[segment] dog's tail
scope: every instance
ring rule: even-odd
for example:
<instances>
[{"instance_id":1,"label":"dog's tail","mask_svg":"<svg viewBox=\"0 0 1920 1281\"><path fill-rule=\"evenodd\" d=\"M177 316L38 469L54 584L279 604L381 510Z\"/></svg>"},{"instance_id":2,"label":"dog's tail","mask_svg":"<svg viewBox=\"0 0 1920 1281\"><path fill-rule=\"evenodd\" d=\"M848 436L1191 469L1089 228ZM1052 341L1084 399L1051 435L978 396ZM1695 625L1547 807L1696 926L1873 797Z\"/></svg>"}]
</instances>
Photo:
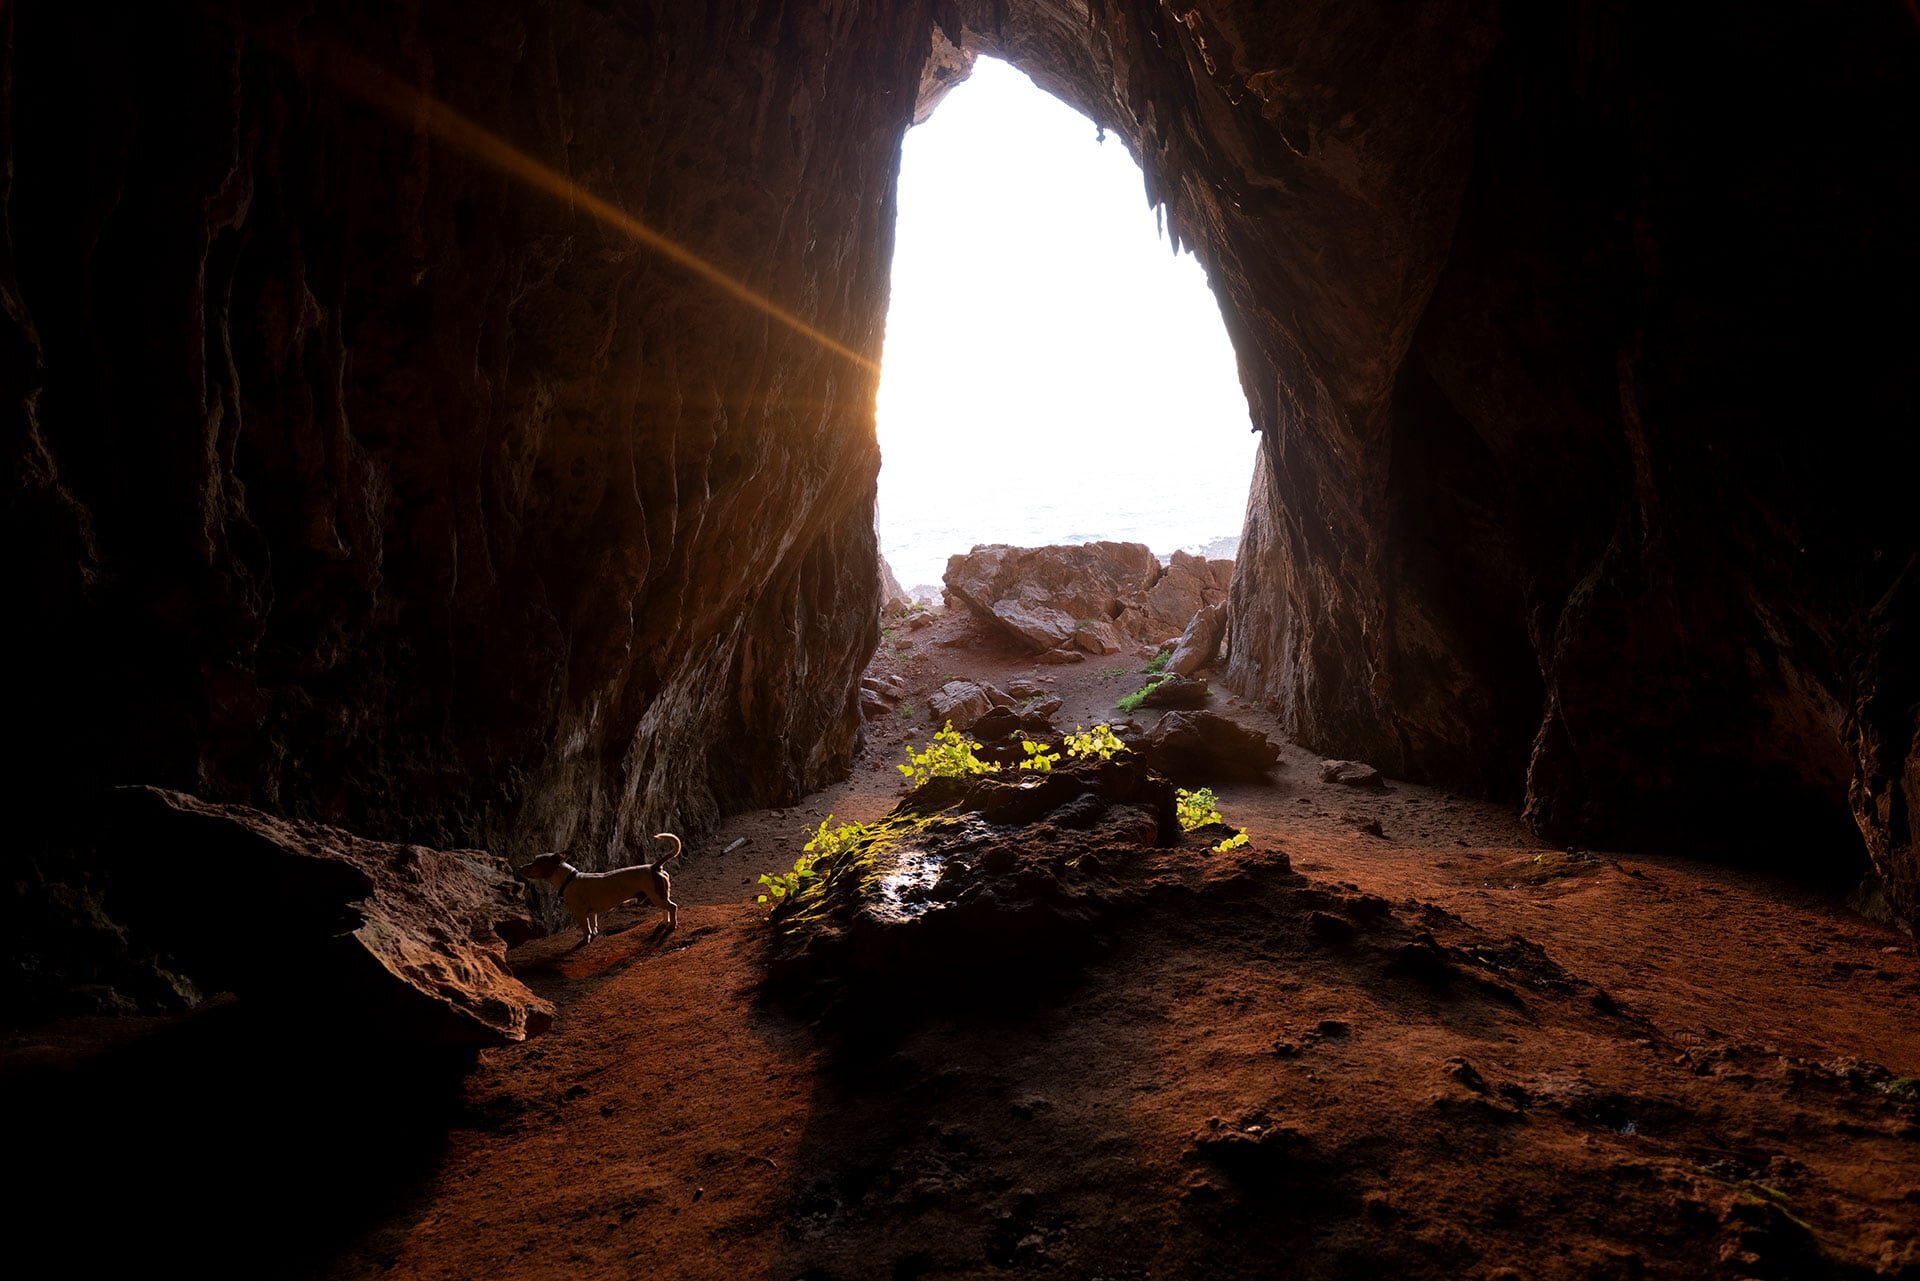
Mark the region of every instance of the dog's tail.
<instances>
[{"instance_id":1,"label":"dog's tail","mask_svg":"<svg viewBox=\"0 0 1920 1281\"><path fill-rule=\"evenodd\" d=\"M671 833L656 833L653 839L670 841L674 844L671 852L656 860L652 866L656 869L662 868L669 862L680 857L683 851L683 846L680 838Z\"/></svg>"}]
</instances>

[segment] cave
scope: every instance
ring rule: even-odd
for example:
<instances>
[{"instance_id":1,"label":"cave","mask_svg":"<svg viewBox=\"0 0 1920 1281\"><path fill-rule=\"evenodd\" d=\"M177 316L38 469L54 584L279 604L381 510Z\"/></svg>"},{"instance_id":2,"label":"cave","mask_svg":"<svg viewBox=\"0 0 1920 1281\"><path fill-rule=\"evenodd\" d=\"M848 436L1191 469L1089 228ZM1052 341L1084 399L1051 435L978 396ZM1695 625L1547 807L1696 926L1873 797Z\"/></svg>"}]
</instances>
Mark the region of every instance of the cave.
<instances>
[{"instance_id":1,"label":"cave","mask_svg":"<svg viewBox=\"0 0 1920 1281\"><path fill-rule=\"evenodd\" d=\"M4 564L15 650L4 988L9 1149L36 1189L13 1207L93 1265L177 1257L216 1274L960 1275L1920 1276L1920 530L1915 298L1920 27L1909 4L1249 3L1244 0L936 0L874 7L809 0L355 0L19 1L0 9L0 394L11 463ZM1219 298L1260 449L1229 588L1212 707L1271 734L1278 782L1231 784L1196 838L1143 752L1064 764L1055 778L938 780L860 816L909 728L866 711L863 679L1026 678L1032 659L967 642L955 608L909 654L883 642L874 420L902 139L983 56L1008 62L1128 149L1175 247L1192 250ZM554 850L590 875L652 857L658 831L687 841L676 931L621 929L575 953L559 893L512 875ZM780 870L833 812L879 825L771 928L724 856ZM1100 660L1057 669L1091 722Z\"/></svg>"}]
</instances>

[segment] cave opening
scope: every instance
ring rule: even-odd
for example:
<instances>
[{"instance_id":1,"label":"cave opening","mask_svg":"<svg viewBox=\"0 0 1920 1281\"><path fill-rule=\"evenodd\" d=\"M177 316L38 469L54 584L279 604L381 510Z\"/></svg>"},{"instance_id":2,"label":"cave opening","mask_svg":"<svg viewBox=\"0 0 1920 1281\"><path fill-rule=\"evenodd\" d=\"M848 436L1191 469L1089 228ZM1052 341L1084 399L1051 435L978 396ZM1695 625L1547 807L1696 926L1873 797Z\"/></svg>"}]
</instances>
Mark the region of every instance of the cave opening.
<instances>
[{"instance_id":1,"label":"cave opening","mask_svg":"<svg viewBox=\"0 0 1920 1281\"><path fill-rule=\"evenodd\" d=\"M1122 142L1005 62L983 57L903 143L889 313L876 412L882 460L877 506L881 549L902 585L917 597L936 596L947 557L986 542L1030 546L1103 540L1144 543L1163 559L1176 550L1230 559L1241 530L1256 446L1231 344L1205 271L1190 251L1169 245L1159 213L1144 200L1142 173Z\"/></svg>"}]
</instances>

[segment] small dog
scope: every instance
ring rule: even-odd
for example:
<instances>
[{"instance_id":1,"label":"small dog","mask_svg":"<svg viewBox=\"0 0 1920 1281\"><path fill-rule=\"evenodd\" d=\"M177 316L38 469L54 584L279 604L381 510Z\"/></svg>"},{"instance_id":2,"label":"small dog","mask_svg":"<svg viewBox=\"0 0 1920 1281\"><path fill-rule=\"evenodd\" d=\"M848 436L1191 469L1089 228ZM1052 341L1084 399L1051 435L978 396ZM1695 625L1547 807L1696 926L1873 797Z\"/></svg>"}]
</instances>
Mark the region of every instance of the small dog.
<instances>
[{"instance_id":1,"label":"small dog","mask_svg":"<svg viewBox=\"0 0 1920 1281\"><path fill-rule=\"evenodd\" d=\"M671 881L664 865L681 855L683 848L680 838L670 833L657 833L653 839L672 842L672 850L654 862L598 873L581 872L557 853L542 854L520 871L526 879L544 880L560 892L561 898L584 933L575 950L598 937L600 915L643 894L667 916L655 933L663 937L676 927L678 905L671 897Z\"/></svg>"}]
</instances>

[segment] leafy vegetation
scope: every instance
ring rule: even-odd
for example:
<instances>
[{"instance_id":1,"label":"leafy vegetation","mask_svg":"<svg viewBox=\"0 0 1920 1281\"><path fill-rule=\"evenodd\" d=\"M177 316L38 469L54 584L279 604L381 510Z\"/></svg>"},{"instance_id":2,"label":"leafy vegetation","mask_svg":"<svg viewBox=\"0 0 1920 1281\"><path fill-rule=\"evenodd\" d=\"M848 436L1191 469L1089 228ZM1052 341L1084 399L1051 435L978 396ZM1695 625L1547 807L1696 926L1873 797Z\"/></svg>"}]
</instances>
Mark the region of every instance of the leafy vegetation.
<instances>
[{"instance_id":1,"label":"leafy vegetation","mask_svg":"<svg viewBox=\"0 0 1920 1281\"><path fill-rule=\"evenodd\" d=\"M1117 701L1116 705L1119 710L1130 712L1135 710L1140 706L1147 695L1173 678L1172 676L1164 676L1158 680L1151 681L1132 693L1124 696Z\"/></svg>"},{"instance_id":2,"label":"leafy vegetation","mask_svg":"<svg viewBox=\"0 0 1920 1281\"><path fill-rule=\"evenodd\" d=\"M1076 759L1096 757L1103 761L1110 760L1117 752L1131 750L1114 733L1108 725L1103 723L1095 726L1090 732L1076 726L1076 733L1064 736L1064 749L1067 755Z\"/></svg>"},{"instance_id":3,"label":"leafy vegetation","mask_svg":"<svg viewBox=\"0 0 1920 1281\"><path fill-rule=\"evenodd\" d=\"M1216 794L1208 787L1192 790L1176 789L1176 812L1183 832L1213 824L1228 826L1218 808ZM1248 844L1249 839L1244 829L1235 829L1235 833L1212 847L1213 852L1220 853Z\"/></svg>"},{"instance_id":4,"label":"leafy vegetation","mask_svg":"<svg viewBox=\"0 0 1920 1281\"><path fill-rule=\"evenodd\" d=\"M1224 824L1224 819L1218 809L1215 793L1209 787L1194 790L1182 789L1176 790L1176 810L1182 830L1187 831L1213 823Z\"/></svg>"},{"instance_id":5,"label":"leafy vegetation","mask_svg":"<svg viewBox=\"0 0 1920 1281\"><path fill-rule=\"evenodd\" d=\"M1147 674L1158 674L1163 673L1172 656L1172 650L1163 650L1147 663L1142 670Z\"/></svg>"},{"instance_id":6,"label":"leafy vegetation","mask_svg":"<svg viewBox=\"0 0 1920 1281\"><path fill-rule=\"evenodd\" d=\"M1027 758L1019 763L1019 769L1040 772L1049 772L1062 758L1060 753L1051 750L1046 743L1032 740L1022 740L1021 747Z\"/></svg>"},{"instance_id":7,"label":"leafy vegetation","mask_svg":"<svg viewBox=\"0 0 1920 1281\"><path fill-rule=\"evenodd\" d=\"M1115 679L1129 674L1128 669L1124 667L1106 667L1099 672L1099 676L1104 680Z\"/></svg>"},{"instance_id":8,"label":"leafy vegetation","mask_svg":"<svg viewBox=\"0 0 1920 1281\"><path fill-rule=\"evenodd\" d=\"M817 866L853 848L861 841L871 836L877 825L845 824L830 830L833 815L829 814L787 872L762 873L758 881L766 891L757 896L755 902L777 906L800 892L808 881L815 879Z\"/></svg>"},{"instance_id":9,"label":"leafy vegetation","mask_svg":"<svg viewBox=\"0 0 1920 1281\"><path fill-rule=\"evenodd\" d=\"M917 753L908 747L909 764L896 766L910 785L916 787L932 778L943 777L959 777L999 771L999 764L981 760L975 753L982 745L955 731L949 720L943 729L935 733L933 740L923 751Z\"/></svg>"}]
</instances>

